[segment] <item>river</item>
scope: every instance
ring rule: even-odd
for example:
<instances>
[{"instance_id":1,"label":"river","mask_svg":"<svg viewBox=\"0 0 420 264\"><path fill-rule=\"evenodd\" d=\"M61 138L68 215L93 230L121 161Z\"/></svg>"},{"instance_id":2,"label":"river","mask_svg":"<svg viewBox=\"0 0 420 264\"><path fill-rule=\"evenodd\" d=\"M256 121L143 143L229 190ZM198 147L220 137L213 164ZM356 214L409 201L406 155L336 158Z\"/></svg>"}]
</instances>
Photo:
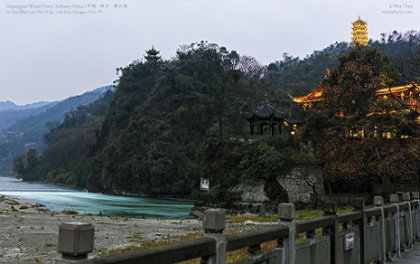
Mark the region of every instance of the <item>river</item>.
<instances>
[{"instance_id":1,"label":"river","mask_svg":"<svg viewBox=\"0 0 420 264\"><path fill-rule=\"evenodd\" d=\"M72 209L84 214L97 214L101 213L108 216L126 216L137 217L160 218L187 218L194 202L187 200L180 200L149 198L144 198L120 196L86 192L69 188L48 184L25 182L20 181L14 178L4 177L0 177L0 194L42 204L52 211L61 211L65 209Z\"/></svg>"}]
</instances>

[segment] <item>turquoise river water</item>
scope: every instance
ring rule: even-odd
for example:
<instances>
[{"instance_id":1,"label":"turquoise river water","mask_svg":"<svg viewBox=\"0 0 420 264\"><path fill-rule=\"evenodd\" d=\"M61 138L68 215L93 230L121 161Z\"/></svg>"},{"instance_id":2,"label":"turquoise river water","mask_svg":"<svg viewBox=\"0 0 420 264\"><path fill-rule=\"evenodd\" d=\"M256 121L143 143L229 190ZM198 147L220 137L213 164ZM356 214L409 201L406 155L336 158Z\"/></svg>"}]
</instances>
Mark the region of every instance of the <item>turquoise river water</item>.
<instances>
[{"instance_id":1,"label":"turquoise river water","mask_svg":"<svg viewBox=\"0 0 420 264\"><path fill-rule=\"evenodd\" d=\"M54 185L37 183L23 182L13 178L5 177L0 177L0 194L42 204L52 211L61 211L65 209L72 209L84 214L90 213L95 214L102 212L103 215L114 216L149 217L150 218L187 218L189 213L193 205L193 201L187 200L157 199L153 198L144 198L121 196L110 195L98 193L90 193Z\"/></svg>"}]
</instances>

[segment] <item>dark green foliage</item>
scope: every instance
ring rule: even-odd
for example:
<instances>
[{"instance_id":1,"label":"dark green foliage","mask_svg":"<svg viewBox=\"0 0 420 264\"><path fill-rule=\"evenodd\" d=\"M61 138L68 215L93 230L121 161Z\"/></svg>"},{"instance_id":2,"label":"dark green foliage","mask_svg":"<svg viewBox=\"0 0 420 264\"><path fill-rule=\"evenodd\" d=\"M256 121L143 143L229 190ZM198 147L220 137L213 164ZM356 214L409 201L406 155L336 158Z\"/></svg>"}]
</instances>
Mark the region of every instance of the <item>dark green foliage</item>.
<instances>
[{"instance_id":1,"label":"dark green foliage","mask_svg":"<svg viewBox=\"0 0 420 264\"><path fill-rule=\"evenodd\" d=\"M264 78L268 84L271 90L276 92L280 98L287 98L287 92L296 97L305 95L315 89L322 80L326 72L326 68L333 69L339 65L338 56L342 56L348 54L352 48L349 43L343 42L339 42L331 45L320 51L316 51L302 59L284 53L282 60L271 63L266 67ZM420 82L420 33L414 30L404 33L395 31L390 34L383 33L381 41L369 41L368 48L377 47L383 55L388 57L393 67L401 74L400 78L402 82L406 83L414 81Z\"/></svg>"},{"instance_id":2,"label":"dark green foliage","mask_svg":"<svg viewBox=\"0 0 420 264\"><path fill-rule=\"evenodd\" d=\"M376 41L370 44L371 46L378 47L384 55L390 58L392 64L402 75L402 80L406 83L414 81L420 82L420 32L412 30L405 33L394 31L389 34L381 33L381 41Z\"/></svg>"},{"instance_id":3,"label":"dark green foliage","mask_svg":"<svg viewBox=\"0 0 420 264\"><path fill-rule=\"evenodd\" d=\"M241 118L240 111L246 109L250 102L257 102L250 97L263 96L263 86L257 82L256 86L236 68L235 64L239 57L237 53L216 45L200 42L188 46L177 52L177 58L171 61L154 60L134 63L121 70L122 75L115 95L103 124L102 129L90 161L95 170L89 170L88 179L92 186L100 187L100 191L119 192L126 192L155 195L189 195L192 189L197 186L200 170L196 156L204 140L209 137L224 138L247 134L246 125Z\"/></svg>"},{"instance_id":4,"label":"dark green foliage","mask_svg":"<svg viewBox=\"0 0 420 264\"><path fill-rule=\"evenodd\" d=\"M325 107L329 115L333 116L340 112L347 117L348 122L354 122L354 119L358 119L363 118L372 111L372 106L375 100L375 93L378 89L387 87L394 84L400 84L399 79L392 79L399 76L394 71L388 59L381 54L378 49L365 48L360 46L351 50L349 54L339 58L340 64L323 83L327 88L324 93L325 101Z\"/></svg>"},{"instance_id":5,"label":"dark green foliage","mask_svg":"<svg viewBox=\"0 0 420 264\"><path fill-rule=\"evenodd\" d=\"M23 155L14 160L14 170L26 180L39 180L78 186L85 186L85 177L83 177L83 170L86 157L91 150L96 140L96 134L100 130L101 118L105 113L114 93L109 89L101 98L90 105L66 115L64 121L60 125L51 124L49 133L43 137L47 146L41 157L39 157L35 150L30 150L26 155L26 163L23 162Z\"/></svg>"},{"instance_id":6,"label":"dark green foliage","mask_svg":"<svg viewBox=\"0 0 420 264\"><path fill-rule=\"evenodd\" d=\"M36 149L30 149L26 154L26 156L22 155L16 157L13 162L13 169L25 180L32 181L39 180L38 168L39 164L39 157L38 153Z\"/></svg>"},{"instance_id":7,"label":"dark green foliage","mask_svg":"<svg viewBox=\"0 0 420 264\"><path fill-rule=\"evenodd\" d=\"M403 111L398 98L378 99L375 95L375 91L388 85L400 83L398 71L394 70L388 59L381 54L377 48L358 47L351 50L347 55L340 58L340 64L324 82L325 87L324 100L317 105L316 112L308 112L306 124L306 130L303 134L309 140L314 140L316 153L323 167L323 173L330 191L345 192L351 192L355 189L365 192L370 192L373 184L378 183L399 183L418 182L419 162L412 162L419 159L419 141L413 133L415 125L413 119ZM393 134L392 139L383 138L382 132Z\"/></svg>"},{"instance_id":8,"label":"dark green foliage","mask_svg":"<svg viewBox=\"0 0 420 264\"><path fill-rule=\"evenodd\" d=\"M314 112L305 113L292 103L287 93L296 96L304 95L317 87L324 77L326 67L333 69L341 64L328 81L331 87L342 88L343 98L328 100L336 105L329 113L346 105L349 114L355 117L365 115L369 109L373 89L382 85L392 85L397 83L400 76L385 59L377 57L377 50L358 58L347 43L336 43L301 60L285 54L283 60L271 64L264 68L253 59L208 42L201 42L181 47L174 59L167 61L148 53L145 61L136 61L126 67L117 70L120 74L117 89L107 109L109 100L100 107L89 107L88 116L79 111L68 113L61 125L50 123L51 132L45 138L48 146L38 163L36 170L40 179L85 187L93 191L161 196L189 196L198 197L200 177L210 178L211 191L206 197L216 203L231 202L239 196L231 190L241 181L266 180L265 191L272 201L287 201L286 196L274 179L284 176L295 164L313 166L338 151L353 153L350 149L339 148L342 138L337 136L341 124L334 123L336 130L333 134L330 129L332 114L328 116ZM299 138L279 137L263 137L249 141L247 123L240 114L250 110L263 98L264 92L268 92L271 102L294 117L304 118L307 113L306 128L302 132L302 138L325 143L316 147L317 158L313 155L299 154ZM354 70L357 81L342 73L343 69L350 73L353 66L361 63L367 67L370 76L364 76L364 70ZM356 101L357 107L353 107L353 101L347 99L348 91L362 97ZM328 172L342 174L350 171L335 166ZM366 179L373 175L366 172L380 167L373 165L363 171ZM17 171L21 170L23 161L18 159L15 167ZM396 54L389 60L394 64L400 57ZM383 49L388 43L372 43ZM347 165L346 169L358 170L353 164ZM380 170L388 174L392 171L385 167ZM338 158L328 165L337 165ZM338 55L350 55L339 60ZM367 153L375 153L370 148ZM371 85L365 90L365 84Z\"/></svg>"},{"instance_id":9,"label":"dark green foliage","mask_svg":"<svg viewBox=\"0 0 420 264\"><path fill-rule=\"evenodd\" d=\"M277 177L285 174L294 166L293 157L296 153L296 146L293 145L293 142L289 142L281 138L277 139L272 137L262 137L255 139L251 144L247 145L242 158L239 164L239 169L241 169L241 176L245 179L268 179Z\"/></svg>"},{"instance_id":10,"label":"dark green foliage","mask_svg":"<svg viewBox=\"0 0 420 264\"><path fill-rule=\"evenodd\" d=\"M209 178L211 187L211 191L207 197L201 195L196 191L193 196L202 199L210 199L210 201L217 204L221 204L234 201L238 195L232 191L235 186L242 182L253 182L257 180L262 180L266 183L264 188L268 197L275 202L288 201L287 194L276 180L286 175L297 163L299 159L299 143L292 137L286 135L284 136L264 136L244 141L245 140L210 139L205 142L200 154L201 167L204 169L201 172L203 177Z\"/></svg>"},{"instance_id":11,"label":"dark green foliage","mask_svg":"<svg viewBox=\"0 0 420 264\"><path fill-rule=\"evenodd\" d=\"M269 64L266 70L265 78L269 85L271 90L279 90L281 98L287 98L287 92L296 97L305 95L315 89L322 80L326 73L326 68L332 69L339 64L337 56L347 53L350 46L348 43L340 42L331 45L321 51L316 51L302 59L298 57L294 57L286 53L283 54L283 60Z\"/></svg>"},{"instance_id":12,"label":"dark green foliage","mask_svg":"<svg viewBox=\"0 0 420 264\"><path fill-rule=\"evenodd\" d=\"M177 52L177 58L170 61L164 61L157 57L143 62L134 62L126 67L118 69L121 74L117 89L107 112L102 118L97 118L101 114L94 114L98 101L89 107L87 116L80 111L68 113L61 125L51 125L51 132L45 138L48 147L44 151L38 170L43 180L51 181L82 186L94 191L154 195L189 196L193 189L198 188L199 178L204 169L196 156L207 138L224 138L241 137L248 134L247 125L241 117L241 111L247 111L263 97L264 83L254 76L249 65L246 73L238 70L239 56L236 52L204 42L191 45Z\"/></svg>"}]
</instances>

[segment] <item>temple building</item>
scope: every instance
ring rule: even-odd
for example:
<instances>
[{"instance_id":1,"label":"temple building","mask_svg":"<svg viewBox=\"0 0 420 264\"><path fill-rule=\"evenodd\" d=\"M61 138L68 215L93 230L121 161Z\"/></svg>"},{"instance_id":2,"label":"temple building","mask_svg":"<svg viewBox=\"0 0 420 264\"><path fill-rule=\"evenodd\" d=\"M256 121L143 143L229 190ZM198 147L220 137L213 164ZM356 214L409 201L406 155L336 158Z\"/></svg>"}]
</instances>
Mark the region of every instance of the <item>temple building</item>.
<instances>
[{"instance_id":1,"label":"temple building","mask_svg":"<svg viewBox=\"0 0 420 264\"><path fill-rule=\"evenodd\" d=\"M292 119L288 113L283 112L279 110L270 103L267 96L262 102L251 111L243 114L243 117L249 122L250 126L250 134L251 136L268 134L273 135L280 135L282 132L282 127L288 128L285 130L292 135L295 135L297 126L300 122Z\"/></svg>"},{"instance_id":2,"label":"temple building","mask_svg":"<svg viewBox=\"0 0 420 264\"><path fill-rule=\"evenodd\" d=\"M414 116L416 125L418 130L420 130L420 87L417 83L413 82L403 86L398 86L380 89L376 90L376 98L390 99L392 98L398 100L401 104L401 111L411 112ZM292 101L299 105L305 110L315 107L317 103L324 100L323 95L325 88L322 83L316 89L308 94L302 97L292 98ZM369 114L373 115L374 113Z\"/></svg>"},{"instance_id":3,"label":"temple building","mask_svg":"<svg viewBox=\"0 0 420 264\"><path fill-rule=\"evenodd\" d=\"M417 83L413 82L407 85L384 88L376 90L376 98L382 98L386 100L392 98L399 101L401 106L400 112L409 113L414 117L417 128L415 129L420 130L420 87ZM295 98L292 97L292 101L299 105L305 110L313 108L320 102L324 100L323 94L325 90L325 88L322 81L317 88L310 93L304 96ZM352 46L358 46L360 45L367 46L367 23L359 18L353 23ZM330 70L327 67L327 72L326 77L330 74ZM374 115L379 113L371 113L368 115ZM338 116L344 117L339 114Z\"/></svg>"},{"instance_id":4,"label":"temple building","mask_svg":"<svg viewBox=\"0 0 420 264\"><path fill-rule=\"evenodd\" d=\"M352 23L352 45L355 46L367 46L368 41L367 32L367 23L364 21L360 19L360 16L357 20Z\"/></svg>"}]
</instances>

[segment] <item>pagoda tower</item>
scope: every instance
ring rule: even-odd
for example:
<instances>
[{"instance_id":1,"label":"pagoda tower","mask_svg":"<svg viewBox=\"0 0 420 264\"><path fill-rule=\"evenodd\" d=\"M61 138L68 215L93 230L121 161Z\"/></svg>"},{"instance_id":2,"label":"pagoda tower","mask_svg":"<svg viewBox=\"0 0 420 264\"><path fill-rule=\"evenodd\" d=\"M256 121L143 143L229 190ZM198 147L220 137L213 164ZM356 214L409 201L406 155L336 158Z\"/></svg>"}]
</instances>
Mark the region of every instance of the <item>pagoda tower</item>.
<instances>
[{"instance_id":1,"label":"pagoda tower","mask_svg":"<svg viewBox=\"0 0 420 264\"><path fill-rule=\"evenodd\" d=\"M352 28L352 46L367 46L368 39L367 36L367 23L364 21L360 19L360 15L356 21L352 23L353 27Z\"/></svg>"},{"instance_id":2,"label":"pagoda tower","mask_svg":"<svg viewBox=\"0 0 420 264\"><path fill-rule=\"evenodd\" d=\"M156 50L153 45L152 48L146 51L146 55L143 57L148 61L152 61L156 62L157 61L161 58L160 53L160 51Z\"/></svg>"}]
</instances>

